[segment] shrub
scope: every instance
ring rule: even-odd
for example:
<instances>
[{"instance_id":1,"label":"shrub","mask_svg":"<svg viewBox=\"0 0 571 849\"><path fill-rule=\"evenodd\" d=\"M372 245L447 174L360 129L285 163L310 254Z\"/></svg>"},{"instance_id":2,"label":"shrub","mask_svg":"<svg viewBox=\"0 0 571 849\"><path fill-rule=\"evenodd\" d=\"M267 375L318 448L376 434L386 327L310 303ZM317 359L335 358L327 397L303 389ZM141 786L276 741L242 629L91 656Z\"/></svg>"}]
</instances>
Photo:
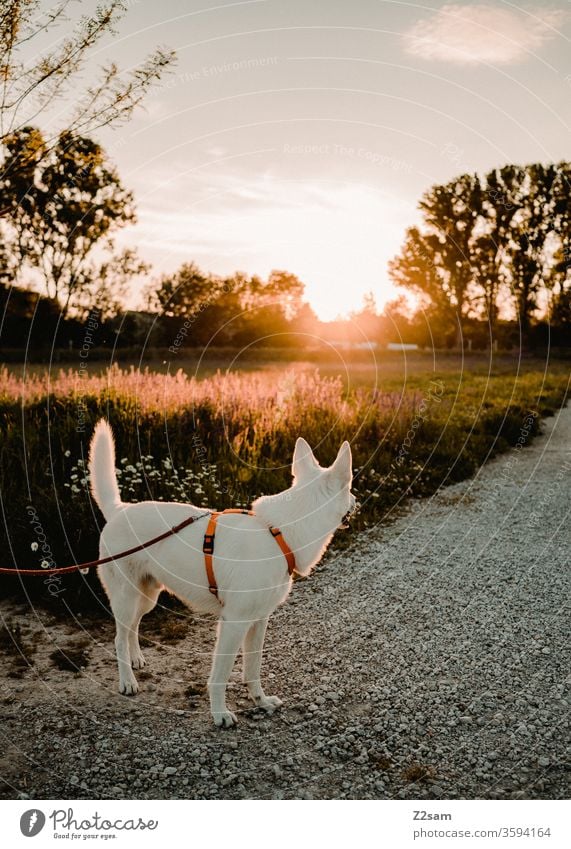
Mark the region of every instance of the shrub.
<instances>
[{"instance_id":1,"label":"shrub","mask_svg":"<svg viewBox=\"0 0 571 849\"><path fill-rule=\"evenodd\" d=\"M343 439L352 441L355 471L354 489L363 506L355 528L378 522L406 497L432 494L440 485L463 479L494 454L516 444L531 409L547 415L564 401L567 374L485 375L443 374L442 378L412 378L404 389L387 384L386 391L363 387L348 393L338 378L324 378L317 371L283 370L279 377L262 371L214 376L200 381L181 372L172 375L114 367L100 374L80 379L73 370L21 378L4 369L0 398L1 482L4 517L2 536L5 565L31 569L41 563L63 565L95 558L102 517L90 499L86 466L90 438L96 421L103 415L111 422L116 436L118 474L124 500L174 500L219 508L246 506L258 495L282 490L290 484L290 463L296 437L302 434L312 445L322 463L331 463ZM26 593L48 600L65 599L66 605L92 607L100 597L97 579L74 575L51 582L38 578L2 580L3 592ZM538 430L538 417L525 440L530 441Z\"/></svg>"}]
</instances>

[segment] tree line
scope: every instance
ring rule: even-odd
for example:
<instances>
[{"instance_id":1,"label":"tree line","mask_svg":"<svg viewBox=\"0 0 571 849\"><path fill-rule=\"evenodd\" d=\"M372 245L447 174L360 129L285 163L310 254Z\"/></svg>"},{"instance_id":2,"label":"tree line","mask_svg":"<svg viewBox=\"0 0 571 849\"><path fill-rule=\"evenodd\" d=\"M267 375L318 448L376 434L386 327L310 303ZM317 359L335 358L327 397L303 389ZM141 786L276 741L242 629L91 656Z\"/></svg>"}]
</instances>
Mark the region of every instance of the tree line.
<instances>
[{"instance_id":1,"label":"tree line","mask_svg":"<svg viewBox=\"0 0 571 849\"><path fill-rule=\"evenodd\" d=\"M159 48L130 73L122 74L114 63L102 69L99 80L76 93L57 133L40 129L41 117L48 108L65 101L103 35L112 32L127 10L123 2L112 0L81 20L48 53L39 51L34 62L25 62L23 52L36 38L66 22L71 4L65 0L45 10L37 0L0 0L0 302L4 316L2 341L5 346L22 347L34 320L37 345L73 346L81 336L82 320L96 312L103 343L168 347L261 344L312 346L315 335L350 343L401 341L440 347L473 344L477 347L546 344L552 334L557 344L571 343L571 226L570 163L507 165L485 175L464 174L426 191L419 202L420 224L407 230L402 248L388 267L392 281L413 297L393 300L379 314L372 295L344 321L320 323L304 298L304 283L287 271L272 271L266 279L239 272L223 277L203 271L193 262L184 263L175 273L149 280L150 267L132 249L116 250L116 233L136 220L135 201L102 146L90 137L100 128L128 120L152 85L170 69L173 53ZM146 274L145 302L140 310L125 312L123 304L131 280ZM43 280L44 295L30 291L30 278Z\"/></svg>"},{"instance_id":2,"label":"tree line","mask_svg":"<svg viewBox=\"0 0 571 849\"><path fill-rule=\"evenodd\" d=\"M533 322L541 312L554 327L570 327L571 291L569 272L571 265L571 163L561 162L556 164L509 165L493 170L484 176L463 174L446 184L431 187L420 199L421 225L408 229L401 253L390 262L389 271L392 281L418 295L420 304L437 328L442 325L455 328L455 344L460 345L470 318L488 325L490 339L496 339L498 319L502 312L517 321L523 345L529 344Z\"/></svg>"},{"instance_id":3,"label":"tree line","mask_svg":"<svg viewBox=\"0 0 571 849\"><path fill-rule=\"evenodd\" d=\"M407 230L401 251L388 266L393 283L416 296L416 310L402 298L389 303L380 315L371 297L345 321L324 328L304 299L304 284L288 271L273 271L266 280L239 272L223 277L203 271L193 262L184 263L175 273L150 280L145 289L145 304L135 317L126 315L121 305L132 277L150 271L133 250L114 251L114 233L135 220L134 200L98 143L65 130L49 147L40 130L27 126L3 138L4 161L0 189L0 205L7 213L1 222L0 283L8 310L15 320L11 336L19 336L24 312L30 313L30 299L13 296L10 304L7 292L32 267L43 277L47 302L42 301L41 310L59 314L60 342L68 346L77 334L72 327L95 308L108 336L115 344L120 324L123 345L146 343L167 348L181 321L193 321L183 345L245 345L258 338L270 345L289 345L288 332L307 333L306 345L314 334L358 343L364 339L375 342L402 341L437 347L472 345L481 349L498 342L503 347L543 345L571 343L571 196L568 190L571 173L570 163L505 166L484 176L463 174L446 184L431 187L420 199L421 224ZM14 344L4 332L4 344Z\"/></svg>"}]
</instances>

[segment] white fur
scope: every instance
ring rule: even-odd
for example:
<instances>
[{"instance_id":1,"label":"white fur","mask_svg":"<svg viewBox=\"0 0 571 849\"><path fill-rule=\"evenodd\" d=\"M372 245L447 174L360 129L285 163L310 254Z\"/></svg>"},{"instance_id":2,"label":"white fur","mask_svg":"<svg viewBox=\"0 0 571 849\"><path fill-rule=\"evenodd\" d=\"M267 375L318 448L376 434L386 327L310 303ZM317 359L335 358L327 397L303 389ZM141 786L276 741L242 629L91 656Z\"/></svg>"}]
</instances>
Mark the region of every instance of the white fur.
<instances>
[{"instance_id":1,"label":"white fur","mask_svg":"<svg viewBox=\"0 0 571 849\"><path fill-rule=\"evenodd\" d=\"M99 567L98 573L109 597L116 624L116 648L119 673L119 692L133 696L139 689L132 670L143 666L144 660L139 647L138 628L142 616L154 608L160 592L164 587L197 611L219 615L218 635L208 687L213 719L217 726L232 726L237 718L228 710L225 699L226 687L238 650L243 645L244 679L254 703L271 712L282 703L278 698L265 695L259 679L265 631L270 614L286 599L292 584L283 553L268 530L268 525L278 526L296 558L296 572L305 576L317 564L344 516L355 508L355 499L351 492L351 453L349 444L344 442L333 465L325 470L317 463L307 442L299 437L295 447L292 469L295 481L286 492L257 499L252 506L256 516L225 514L218 519L213 562L221 605L208 589L202 546L208 518L202 518L159 543L126 558ZM205 511L189 504L148 501L134 504L122 504L116 479L113 435L107 422L99 420L91 445L89 466L93 496L107 520L100 539L100 557L117 554L161 534L190 515L201 516Z\"/></svg>"}]
</instances>

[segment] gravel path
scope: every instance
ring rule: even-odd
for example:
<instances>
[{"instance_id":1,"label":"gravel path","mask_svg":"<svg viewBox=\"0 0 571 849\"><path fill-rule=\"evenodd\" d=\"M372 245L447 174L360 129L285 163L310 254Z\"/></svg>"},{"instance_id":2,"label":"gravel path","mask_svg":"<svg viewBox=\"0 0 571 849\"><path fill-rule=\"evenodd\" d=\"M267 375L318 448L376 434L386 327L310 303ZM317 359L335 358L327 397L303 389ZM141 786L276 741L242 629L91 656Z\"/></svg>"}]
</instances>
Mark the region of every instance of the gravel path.
<instances>
[{"instance_id":1,"label":"gravel path","mask_svg":"<svg viewBox=\"0 0 571 849\"><path fill-rule=\"evenodd\" d=\"M187 637L166 647L160 640L146 649L148 669L139 675L142 692L132 701L116 695L111 622L58 624L48 616L2 605L4 615L26 624L36 643L35 667L18 678L4 668L0 701L5 753L0 762L5 797L70 798L568 798L571 761L569 739L569 655L571 452L571 407L543 424L544 435L522 451L513 450L484 467L476 478L446 489L432 499L416 502L394 523L357 538L351 550L331 555L309 580L297 583L288 603L272 617L263 668L268 692L283 696L286 706L271 718L248 707L236 668L228 700L238 707L239 729L221 732L210 725L204 688L213 640L213 623L184 613L183 625L191 624ZM78 628L85 628L91 661L82 674L57 670L48 658L54 642L77 641Z\"/></svg>"}]
</instances>

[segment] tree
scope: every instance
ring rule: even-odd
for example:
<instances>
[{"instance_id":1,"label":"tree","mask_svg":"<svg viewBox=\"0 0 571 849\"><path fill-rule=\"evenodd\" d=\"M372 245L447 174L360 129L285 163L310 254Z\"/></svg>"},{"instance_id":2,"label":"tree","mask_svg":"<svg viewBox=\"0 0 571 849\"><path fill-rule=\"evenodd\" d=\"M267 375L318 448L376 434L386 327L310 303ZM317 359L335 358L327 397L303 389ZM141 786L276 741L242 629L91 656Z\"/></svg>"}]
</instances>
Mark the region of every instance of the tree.
<instances>
[{"instance_id":1,"label":"tree","mask_svg":"<svg viewBox=\"0 0 571 849\"><path fill-rule=\"evenodd\" d=\"M242 306L245 310L249 310L273 307L283 315L288 320L301 308L304 290L304 285L295 275L283 270L272 270L266 281L256 275L249 277L238 271L231 279L233 290L240 295Z\"/></svg>"},{"instance_id":2,"label":"tree","mask_svg":"<svg viewBox=\"0 0 571 849\"><path fill-rule=\"evenodd\" d=\"M552 298L549 305L549 320L556 328L567 328L568 332L571 332L571 286L561 288Z\"/></svg>"},{"instance_id":3,"label":"tree","mask_svg":"<svg viewBox=\"0 0 571 849\"><path fill-rule=\"evenodd\" d=\"M497 261L497 243L493 235L489 232L486 232L474 239L471 249L473 276L473 304L483 319L488 322L490 338L494 339L498 316L498 299L503 280L500 267Z\"/></svg>"},{"instance_id":4,"label":"tree","mask_svg":"<svg viewBox=\"0 0 571 849\"><path fill-rule=\"evenodd\" d=\"M545 166L538 164L524 168L509 166L493 173L502 195L493 202L496 221L502 221L501 236L504 249L504 260L508 268L507 278L523 341L527 345L531 318L538 305L537 297L543 281L543 271L546 267L548 258L545 253L547 236L552 231L554 202L551 191L556 172L555 166Z\"/></svg>"},{"instance_id":5,"label":"tree","mask_svg":"<svg viewBox=\"0 0 571 849\"><path fill-rule=\"evenodd\" d=\"M423 229L411 228L408 232L401 255L391 262L388 270L396 284L409 287L426 296L439 315L454 324L456 346L462 345L464 322L471 309L471 289L473 278L471 247L477 228L482 202L482 189L478 176L465 174L445 185L432 187L422 196L419 207L423 215Z\"/></svg>"},{"instance_id":6,"label":"tree","mask_svg":"<svg viewBox=\"0 0 571 849\"><path fill-rule=\"evenodd\" d=\"M164 343L170 347L173 339L179 337L179 346L207 344L214 335L218 345L227 343L235 328L227 326L230 319L241 312L239 301L235 296L233 289L241 281L226 280L201 270L194 261L182 265L175 273L163 276L157 281L152 282L143 290L147 307L150 311L159 313L158 327Z\"/></svg>"},{"instance_id":7,"label":"tree","mask_svg":"<svg viewBox=\"0 0 571 849\"><path fill-rule=\"evenodd\" d=\"M43 277L48 297L58 300L65 316L70 306L78 306L98 279L108 279L112 267L121 272L123 279L144 269L131 250L118 257L112 255L99 265L92 261L93 250L97 246L113 252L113 231L135 220L135 216L132 193L124 188L114 167L107 161L103 149L95 141L66 132L61 134L56 144L46 152L46 145L40 130L28 127L5 139L6 155L4 177L0 182L0 201L10 212L5 228L11 236L11 251L18 258L20 270L28 264L38 269Z\"/></svg>"},{"instance_id":8,"label":"tree","mask_svg":"<svg viewBox=\"0 0 571 849\"><path fill-rule=\"evenodd\" d=\"M261 340L265 345L278 344L288 344L292 341L283 338L291 330L290 323L303 306L304 284L292 273L282 270L272 270L266 281L255 275L249 278L239 274L234 276L233 294L240 304L241 312L238 319L233 322L236 334L235 339L239 344L247 344Z\"/></svg>"},{"instance_id":9,"label":"tree","mask_svg":"<svg viewBox=\"0 0 571 849\"><path fill-rule=\"evenodd\" d=\"M102 149L88 138L95 130L127 120L153 84L174 61L173 51L158 49L134 69L124 75L113 62L104 67L93 85L82 86L81 77L103 37L113 33L117 24L126 13L129 4L116 0L100 5L92 15L83 17L70 28L68 14L72 1L62 0L46 10L40 0L0 0L0 217L0 280L17 280L24 261L41 269L49 296L59 298L65 312L76 295L85 294L96 286L95 279L113 266L124 276L142 269L130 250L108 260L99 267L87 261L91 250L116 227L133 219L132 198L122 187L114 170L105 164ZM53 107L58 106L57 122L51 113L50 132L36 128ZM62 249L67 238L71 247L66 256ZM57 31L63 24L67 28L64 37ZM54 47L44 48L46 36Z\"/></svg>"},{"instance_id":10,"label":"tree","mask_svg":"<svg viewBox=\"0 0 571 849\"><path fill-rule=\"evenodd\" d=\"M142 261L135 250L127 248L118 253L111 252L102 262L94 262L86 263L78 277L76 289L76 296L73 302L74 314L79 318L85 318L95 304L102 321L115 316L120 312L131 281L135 277L146 273L150 270L150 266Z\"/></svg>"},{"instance_id":11,"label":"tree","mask_svg":"<svg viewBox=\"0 0 571 849\"><path fill-rule=\"evenodd\" d=\"M561 162L557 168L557 176L552 189L554 201L554 228L556 236L556 243L553 248L553 261L550 266L549 273L544 276L544 282L549 292L549 300L548 311L552 320L560 326L571 326L571 172L571 163Z\"/></svg>"},{"instance_id":12,"label":"tree","mask_svg":"<svg viewBox=\"0 0 571 849\"><path fill-rule=\"evenodd\" d=\"M265 285L262 297L266 300L276 304L282 311L285 319L290 320L302 307L305 288L304 283L295 275L289 272L281 270L272 270Z\"/></svg>"},{"instance_id":13,"label":"tree","mask_svg":"<svg viewBox=\"0 0 571 849\"><path fill-rule=\"evenodd\" d=\"M320 329L319 324L319 320L314 310L309 303L304 301L293 317L290 323L292 332L295 336L295 343L299 345L312 347L317 343L317 339Z\"/></svg>"},{"instance_id":14,"label":"tree","mask_svg":"<svg viewBox=\"0 0 571 849\"><path fill-rule=\"evenodd\" d=\"M249 343L264 336L267 341L272 337L289 331L303 307L302 297L305 286L294 275L284 271L272 271L267 280L237 272L223 278L202 271L194 262L183 264L174 274L164 276L147 287L144 293L149 310L160 312L167 338L177 327L169 327L169 318L183 319L188 329L184 340L185 344L205 344L213 340L216 345Z\"/></svg>"},{"instance_id":15,"label":"tree","mask_svg":"<svg viewBox=\"0 0 571 849\"><path fill-rule=\"evenodd\" d=\"M420 295L422 305L443 322L455 323L457 345L467 319L475 315L485 318L494 334L503 295L507 294L519 323L521 337L525 345L530 341L530 324L536 311L550 290L552 300L564 292L571 262L566 260L571 254L571 232L570 167L567 162L556 165L531 164L526 167L510 165L492 171L484 177L462 175L446 185L432 187L422 198L419 206L423 214L422 227L408 229L401 253L390 264L389 269L395 284L408 287Z\"/></svg>"},{"instance_id":16,"label":"tree","mask_svg":"<svg viewBox=\"0 0 571 849\"><path fill-rule=\"evenodd\" d=\"M0 144L26 126L37 125L41 114L57 103L63 116L63 123L49 136L46 132L43 151L47 155L62 133L66 131L75 135L91 135L104 126L127 120L150 88L173 62L174 52L158 48L138 66L124 75L113 62L102 68L99 79L92 85L73 90L73 98L68 97L73 84L77 85L96 47L106 35L113 34L117 25L128 10L128 3L116 0L100 5L92 15L82 17L71 29L67 15L72 0L62 0L45 10L40 0L0 0ZM47 34L55 46L46 51L41 43ZM58 38L58 28L66 24L66 35ZM65 109L66 97L71 105Z\"/></svg>"},{"instance_id":17,"label":"tree","mask_svg":"<svg viewBox=\"0 0 571 849\"><path fill-rule=\"evenodd\" d=\"M201 310L206 305L217 299L223 286L222 280L208 273L204 273L193 261L182 265L174 274L162 276L159 281L150 283L146 288L144 293L150 310L159 310L163 315L170 317L186 317Z\"/></svg>"},{"instance_id":18,"label":"tree","mask_svg":"<svg viewBox=\"0 0 571 849\"><path fill-rule=\"evenodd\" d=\"M435 186L424 195L419 204L429 233L428 242L433 251L433 256L437 258L442 281L451 311L454 315L456 330L456 346L460 347L462 343L464 321L471 309L470 296L470 288L473 281L473 270L471 252L471 247L481 208L482 191L479 178L475 175L463 174L445 186Z\"/></svg>"},{"instance_id":19,"label":"tree","mask_svg":"<svg viewBox=\"0 0 571 849\"><path fill-rule=\"evenodd\" d=\"M379 341L381 330L381 320L378 312L373 292L367 292L363 298L363 303L360 310L351 312L349 319L353 337L355 342L362 344L367 343L375 343Z\"/></svg>"},{"instance_id":20,"label":"tree","mask_svg":"<svg viewBox=\"0 0 571 849\"><path fill-rule=\"evenodd\" d=\"M439 328L453 328L456 309L453 290L449 286L449 278L439 269L440 255L438 248L439 242L437 237L422 234L418 228L414 227L407 230L401 253L389 263L389 275L396 285L411 289L418 297L421 308Z\"/></svg>"},{"instance_id":21,"label":"tree","mask_svg":"<svg viewBox=\"0 0 571 849\"><path fill-rule=\"evenodd\" d=\"M386 302L380 317L380 341L384 344L390 343L419 342L420 340L416 338L412 338L410 316L411 309L404 294L397 297ZM415 315L419 315L423 312L419 309Z\"/></svg>"}]
</instances>

